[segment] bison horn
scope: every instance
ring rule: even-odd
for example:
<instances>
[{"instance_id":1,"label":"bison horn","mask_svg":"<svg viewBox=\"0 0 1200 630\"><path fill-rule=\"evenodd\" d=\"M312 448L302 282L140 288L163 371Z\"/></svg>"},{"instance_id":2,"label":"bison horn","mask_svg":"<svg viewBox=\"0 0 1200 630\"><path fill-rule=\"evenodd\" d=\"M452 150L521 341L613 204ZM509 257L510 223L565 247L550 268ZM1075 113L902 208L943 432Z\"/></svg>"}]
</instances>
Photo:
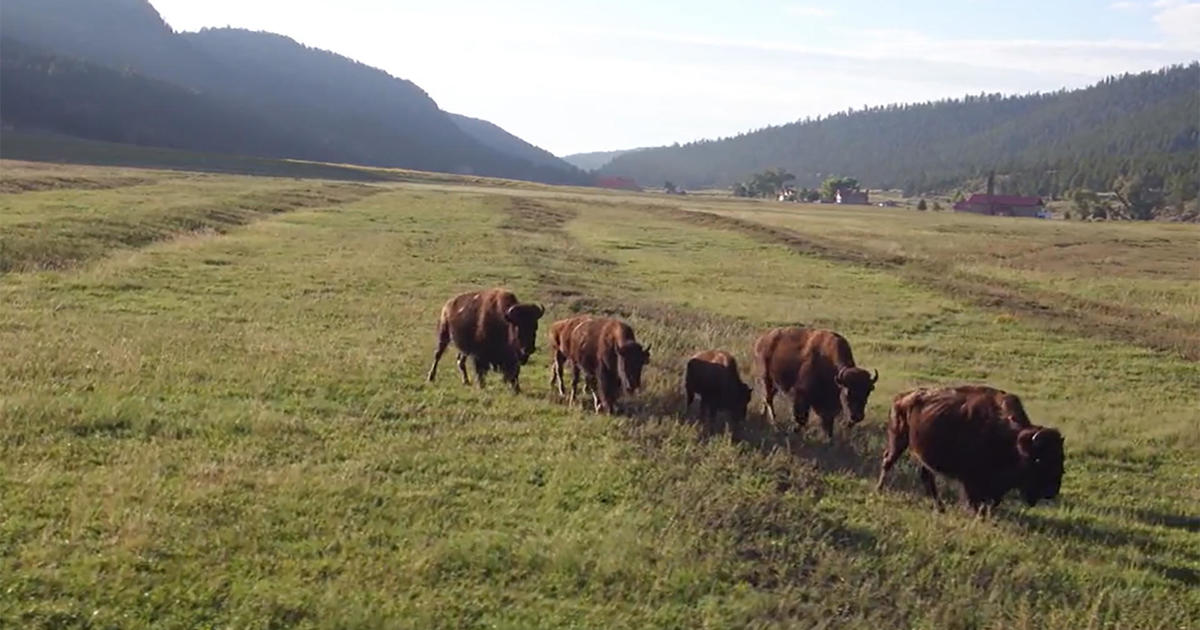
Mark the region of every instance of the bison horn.
<instances>
[{"instance_id":1,"label":"bison horn","mask_svg":"<svg viewBox=\"0 0 1200 630\"><path fill-rule=\"evenodd\" d=\"M1032 435L1031 442L1035 445L1041 445L1041 439L1043 435L1043 430L1039 429Z\"/></svg>"},{"instance_id":2,"label":"bison horn","mask_svg":"<svg viewBox=\"0 0 1200 630\"><path fill-rule=\"evenodd\" d=\"M872 385L878 381L879 375L878 370L876 369L874 370L873 371L873 375L871 381Z\"/></svg>"},{"instance_id":3,"label":"bison horn","mask_svg":"<svg viewBox=\"0 0 1200 630\"><path fill-rule=\"evenodd\" d=\"M543 306L539 304L534 304L533 306L536 310L536 318L540 319L545 314L545 310Z\"/></svg>"},{"instance_id":4,"label":"bison horn","mask_svg":"<svg viewBox=\"0 0 1200 630\"><path fill-rule=\"evenodd\" d=\"M845 386L845 375L851 368L843 366L839 368L835 376L835 383L841 386Z\"/></svg>"}]
</instances>

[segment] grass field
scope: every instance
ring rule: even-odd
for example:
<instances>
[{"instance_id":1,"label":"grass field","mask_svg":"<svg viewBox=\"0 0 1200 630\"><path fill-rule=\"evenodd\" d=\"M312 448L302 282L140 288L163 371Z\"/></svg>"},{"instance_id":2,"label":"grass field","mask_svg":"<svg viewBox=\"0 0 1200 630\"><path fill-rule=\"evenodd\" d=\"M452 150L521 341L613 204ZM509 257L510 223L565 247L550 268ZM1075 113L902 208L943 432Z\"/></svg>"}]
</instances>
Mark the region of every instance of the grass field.
<instances>
[{"instance_id":1,"label":"grass field","mask_svg":"<svg viewBox=\"0 0 1200 630\"><path fill-rule=\"evenodd\" d=\"M1194 226L1069 224L882 210L814 208L748 201L619 194L437 178L348 182L0 162L0 627L93 628L461 628L1194 628L1200 616L1200 339L1200 230ZM890 396L913 385L987 381L1021 394L1033 420L1064 431L1068 467L1059 501L1030 510L1009 502L989 521L958 510L935 514L905 460L885 493L873 492ZM578 311L618 313L654 348L644 392L629 400L629 417L607 418L564 407L550 392L545 341L523 374L523 394L463 387L450 369L425 384L439 306L457 291L502 284L549 309L545 323ZM746 360L757 332L787 322L834 327L851 339L859 362L882 373L865 421L828 444L813 423L799 437L752 417L729 435L679 420L681 362L696 349L722 347Z\"/></svg>"}]
</instances>

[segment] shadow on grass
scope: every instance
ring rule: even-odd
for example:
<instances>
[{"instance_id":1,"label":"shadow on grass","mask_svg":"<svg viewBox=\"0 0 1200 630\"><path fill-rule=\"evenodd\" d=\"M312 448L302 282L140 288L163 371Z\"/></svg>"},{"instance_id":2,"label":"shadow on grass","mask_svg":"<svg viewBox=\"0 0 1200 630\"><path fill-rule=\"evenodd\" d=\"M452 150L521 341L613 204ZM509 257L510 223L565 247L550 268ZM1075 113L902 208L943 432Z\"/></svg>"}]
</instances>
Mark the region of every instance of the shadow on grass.
<instances>
[{"instance_id":1,"label":"shadow on grass","mask_svg":"<svg viewBox=\"0 0 1200 630\"><path fill-rule=\"evenodd\" d=\"M1076 518L1065 518L1056 515L1025 510L1020 512L1009 512L1009 520L1019 524L1029 531L1072 540L1102 549L1117 547L1133 547L1142 558L1181 554L1190 561L1200 562L1200 550L1181 551L1172 547L1153 535L1145 532L1117 526L1104 525ZM1189 569L1183 571L1163 565L1164 571L1170 570L1180 575L1190 575L1193 580L1197 575L1196 571Z\"/></svg>"},{"instance_id":2,"label":"shadow on grass","mask_svg":"<svg viewBox=\"0 0 1200 630\"><path fill-rule=\"evenodd\" d=\"M1136 509L1126 511L1135 518L1149 525L1185 530L1189 532L1200 533L1200 516L1162 512L1152 510Z\"/></svg>"}]
</instances>

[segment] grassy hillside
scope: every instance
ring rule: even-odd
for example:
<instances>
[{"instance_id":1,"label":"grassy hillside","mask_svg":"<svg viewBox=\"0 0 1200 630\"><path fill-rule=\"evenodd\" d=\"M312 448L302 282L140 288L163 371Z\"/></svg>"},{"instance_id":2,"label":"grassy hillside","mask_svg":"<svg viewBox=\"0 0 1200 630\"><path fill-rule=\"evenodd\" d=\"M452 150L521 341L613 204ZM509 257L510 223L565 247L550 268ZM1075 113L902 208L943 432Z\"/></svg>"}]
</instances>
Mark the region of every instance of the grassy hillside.
<instances>
[{"instance_id":1,"label":"grassy hillside","mask_svg":"<svg viewBox=\"0 0 1200 630\"><path fill-rule=\"evenodd\" d=\"M1193 275L1200 231L1190 226L1061 224L877 210L836 214L769 203L476 185L471 181L343 183L5 163L0 212L6 223L0 257L19 247L25 260L0 278L0 455L1 627L493 627L1186 628L1200 615L1200 435L1195 430L1200 366L1187 350L1200 333ZM1035 420L1064 430L1068 471L1059 502L1029 510L1009 503L990 521L932 510L906 461L888 492L873 492L889 395L914 384L985 381L1020 393ZM630 400L631 417L602 418L563 406L549 391L545 344L523 374L524 395L462 387L449 369L433 385L424 382L438 309L456 291L500 283L547 305L548 321L578 311L618 313L655 349L644 392ZM745 358L758 330L791 321L831 326L848 335L861 362L882 372L866 421L828 445L813 425L801 436L753 417L729 436L678 420L681 361L697 348L724 347ZM1128 309L1122 334L1068 316L1085 297ZM1167 346L1137 319L1169 308L1181 346ZM1057 266L1046 251L1061 244L1116 272ZM87 239L88 253L65 266L49 233ZM961 279L992 278L1005 294L989 300ZM174 222L192 209L222 209L204 226ZM158 226L152 240L127 238L146 225ZM1149 271L1142 261L1156 257L1178 261ZM1153 280L1156 291L1122 294Z\"/></svg>"}]
</instances>

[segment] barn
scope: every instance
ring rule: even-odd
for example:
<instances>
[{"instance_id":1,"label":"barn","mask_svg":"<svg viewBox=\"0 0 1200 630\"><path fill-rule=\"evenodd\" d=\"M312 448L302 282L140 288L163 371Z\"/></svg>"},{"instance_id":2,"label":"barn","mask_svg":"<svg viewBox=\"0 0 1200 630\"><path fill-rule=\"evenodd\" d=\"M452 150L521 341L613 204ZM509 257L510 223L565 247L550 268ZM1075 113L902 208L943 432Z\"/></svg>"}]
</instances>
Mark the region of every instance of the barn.
<instances>
[{"instance_id":1,"label":"barn","mask_svg":"<svg viewBox=\"0 0 1200 630\"><path fill-rule=\"evenodd\" d=\"M1040 197L1005 195L974 194L967 199L953 205L955 211L997 216L1039 217L1044 216L1045 204Z\"/></svg>"}]
</instances>

